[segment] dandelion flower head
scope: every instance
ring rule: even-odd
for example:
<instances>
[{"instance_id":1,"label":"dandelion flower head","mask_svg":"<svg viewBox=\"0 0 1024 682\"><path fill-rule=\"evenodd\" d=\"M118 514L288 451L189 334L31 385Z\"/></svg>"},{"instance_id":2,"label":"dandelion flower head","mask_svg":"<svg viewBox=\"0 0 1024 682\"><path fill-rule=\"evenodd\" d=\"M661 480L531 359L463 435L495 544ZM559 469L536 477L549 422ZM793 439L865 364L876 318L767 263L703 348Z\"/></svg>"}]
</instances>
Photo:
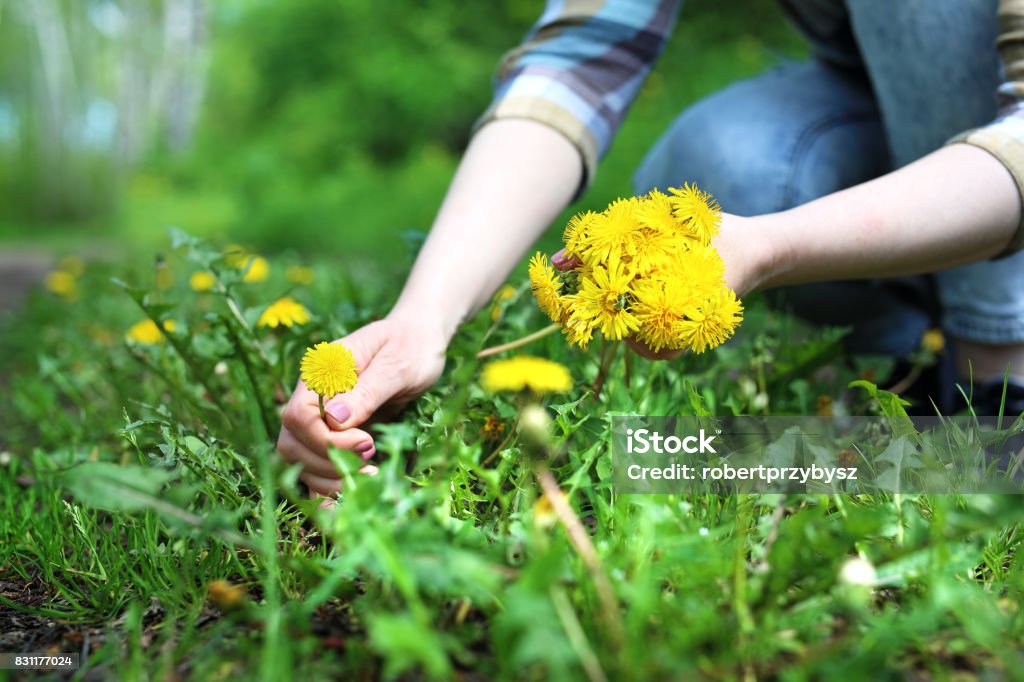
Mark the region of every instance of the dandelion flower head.
<instances>
[{"instance_id":1,"label":"dandelion flower head","mask_svg":"<svg viewBox=\"0 0 1024 682\"><path fill-rule=\"evenodd\" d=\"M485 389L491 392L529 390L536 394L568 391L572 385L571 375L566 367L558 363L541 358L529 356L519 356L511 358L492 361L483 367L482 383Z\"/></svg>"},{"instance_id":2,"label":"dandelion flower head","mask_svg":"<svg viewBox=\"0 0 1024 682\"><path fill-rule=\"evenodd\" d=\"M354 356L342 343L321 342L307 349L300 365L301 378L308 388L324 398L330 398L337 394L350 391L357 384L357 370Z\"/></svg>"}]
</instances>

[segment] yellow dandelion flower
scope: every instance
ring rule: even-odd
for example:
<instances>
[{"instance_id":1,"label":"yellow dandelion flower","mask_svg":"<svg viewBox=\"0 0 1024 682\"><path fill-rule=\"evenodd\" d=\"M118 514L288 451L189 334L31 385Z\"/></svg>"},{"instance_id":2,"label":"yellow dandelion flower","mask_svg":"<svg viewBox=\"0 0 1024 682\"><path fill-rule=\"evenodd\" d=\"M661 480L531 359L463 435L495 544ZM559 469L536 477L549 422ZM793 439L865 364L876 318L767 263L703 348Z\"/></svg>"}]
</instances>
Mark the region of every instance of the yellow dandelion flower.
<instances>
[{"instance_id":1,"label":"yellow dandelion flower","mask_svg":"<svg viewBox=\"0 0 1024 682\"><path fill-rule=\"evenodd\" d=\"M561 280L553 268L548 263L547 256L539 252L531 258L529 266L529 274L531 285L531 289L542 311L554 322L561 322L563 315L563 305L559 295L562 285Z\"/></svg>"},{"instance_id":2,"label":"yellow dandelion flower","mask_svg":"<svg viewBox=\"0 0 1024 682\"><path fill-rule=\"evenodd\" d=\"M243 281L249 283L260 282L266 280L269 274L269 264L265 258L249 252L240 245L232 244L224 249L225 261L233 268L244 271Z\"/></svg>"},{"instance_id":3,"label":"yellow dandelion flower","mask_svg":"<svg viewBox=\"0 0 1024 682\"><path fill-rule=\"evenodd\" d=\"M670 188L669 190L673 195L670 200L676 217L682 227L704 244L710 243L711 239L718 234L721 218L721 210L719 205L710 194L701 190L695 185L686 183L683 188Z\"/></svg>"},{"instance_id":4,"label":"yellow dandelion flower","mask_svg":"<svg viewBox=\"0 0 1024 682\"><path fill-rule=\"evenodd\" d=\"M922 348L932 353L937 354L942 352L945 348L945 339L942 330L937 328L927 330L923 335L921 341Z\"/></svg>"},{"instance_id":5,"label":"yellow dandelion flower","mask_svg":"<svg viewBox=\"0 0 1024 682\"><path fill-rule=\"evenodd\" d=\"M665 281L657 279L648 279L639 282L635 288L636 302L632 309L640 325L636 335L637 339L645 343L656 353L664 348L678 349L678 326L691 299L684 283L674 279Z\"/></svg>"},{"instance_id":6,"label":"yellow dandelion flower","mask_svg":"<svg viewBox=\"0 0 1024 682\"><path fill-rule=\"evenodd\" d=\"M192 274L189 279L190 287L197 292L205 292L213 289L216 281L214 275L207 271L197 271Z\"/></svg>"},{"instance_id":7,"label":"yellow dandelion flower","mask_svg":"<svg viewBox=\"0 0 1024 682\"><path fill-rule=\"evenodd\" d=\"M582 320L593 319L604 336L610 340L620 340L639 327L639 323L636 318L629 310L629 304L632 296L631 285L634 277L632 272L615 258L606 266L598 266L593 269L592 276L581 280L581 287L577 304L573 309L573 315L577 315Z\"/></svg>"},{"instance_id":8,"label":"yellow dandelion flower","mask_svg":"<svg viewBox=\"0 0 1024 682\"><path fill-rule=\"evenodd\" d=\"M516 294L516 288L510 285L505 284L496 292L493 298L494 302L498 303L512 299Z\"/></svg>"},{"instance_id":9,"label":"yellow dandelion flower","mask_svg":"<svg viewBox=\"0 0 1024 682\"><path fill-rule=\"evenodd\" d=\"M323 398L330 398L339 393L349 392L357 383L357 370L354 356L342 343L321 342L307 349L300 365L301 378L308 388Z\"/></svg>"},{"instance_id":10,"label":"yellow dandelion flower","mask_svg":"<svg viewBox=\"0 0 1024 682\"><path fill-rule=\"evenodd\" d=\"M565 244L565 252L567 257L580 257L585 246L588 242L593 231L606 219L604 215L590 211L574 215L568 222L563 234L563 240Z\"/></svg>"},{"instance_id":11,"label":"yellow dandelion flower","mask_svg":"<svg viewBox=\"0 0 1024 682\"><path fill-rule=\"evenodd\" d=\"M61 270L57 270L47 274L44 280L45 287L53 293L65 298L72 299L76 297L78 292L77 280L74 275L66 271Z\"/></svg>"},{"instance_id":12,"label":"yellow dandelion flower","mask_svg":"<svg viewBox=\"0 0 1024 682\"><path fill-rule=\"evenodd\" d=\"M558 515L556 510L549 497L542 495L536 502L533 508L533 521L539 528L552 528L558 521ZM564 492L558 490L557 495L558 498L563 500L567 497Z\"/></svg>"},{"instance_id":13,"label":"yellow dandelion flower","mask_svg":"<svg viewBox=\"0 0 1024 682\"><path fill-rule=\"evenodd\" d=\"M489 392L529 390L537 394L568 391L573 384L568 369L561 364L540 358L528 356L520 356L512 358L493 361L484 366L482 377L482 384Z\"/></svg>"},{"instance_id":14,"label":"yellow dandelion flower","mask_svg":"<svg viewBox=\"0 0 1024 682\"><path fill-rule=\"evenodd\" d=\"M685 318L679 324L678 329L679 339L697 353L719 346L731 337L736 327L742 320L742 304L731 289L722 289L699 305L688 306Z\"/></svg>"},{"instance_id":15,"label":"yellow dandelion flower","mask_svg":"<svg viewBox=\"0 0 1024 682\"><path fill-rule=\"evenodd\" d=\"M516 289L510 285L506 284L501 287L495 294L492 299L491 313L491 317L493 321L499 320L501 316L503 303L515 297L516 293Z\"/></svg>"},{"instance_id":16,"label":"yellow dandelion flower","mask_svg":"<svg viewBox=\"0 0 1024 682\"><path fill-rule=\"evenodd\" d=\"M603 215L603 220L595 221L586 240L581 246L580 250L583 260L593 265L604 264L613 258L618 258L635 253L635 234L641 227L636 215L639 202L635 197L628 199L619 199L610 204Z\"/></svg>"},{"instance_id":17,"label":"yellow dandelion flower","mask_svg":"<svg viewBox=\"0 0 1024 682\"><path fill-rule=\"evenodd\" d=\"M260 282L266 280L269 274L269 266L268 262L265 258L258 256L252 256L245 267L245 274L242 281L249 283Z\"/></svg>"},{"instance_id":18,"label":"yellow dandelion flower","mask_svg":"<svg viewBox=\"0 0 1024 682\"><path fill-rule=\"evenodd\" d=\"M574 311L572 311L563 325L563 332L568 342L585 350L591 339L598 323L596 317L584 315ZM568 299L576 300L577 296L567 297ZM570 306L566 310L572 310Z\"/></svg>"},{"instance_id":19,"label":"yellow dandelion flower","mask_svg":"<svg viewBox=\"0 0 1024 682\"><path fill-rule=\"evenodd\" d=\"M636 213L637 220L641 226L671 235L675 235L679 228L674 212L672 202L669 196L655 189L640 200Z\"/></svg>"},{"instance_id":20,"label":"yellow dandelion flower","mask_svg":"<svg viewBox=\"0 0 1024 682\"><path fill-rule=\"evenodd\" d=\"M678 244L680 238L672 233L644 227L636 232L634 238L634 255L629 258L630 267L637 275L647 275L659 270L664 270L670 263L679 249Z\"/></svg>"},{"instance_id":21,"label":"yellow dandelion flower","mask_svg":"<svg viewBox=\"0 0 1024 682\"><path fill-rule=\"evenodd\" d=\"M239 269L245 267L250 256L249 252L243 247L237 244L230 244L224 248L223 252L226 262L232 267Z\"/></svg>"},{"instance_id":22,"label":"yellow dandelion flower","mask_svg":"<svg viewBox=\"0 0 1024 682\"><path fill-rule=\"evenodd\" d=\"M307 323L310 319L310 313L302 304L290 297L282 297L267 307L258 319L257 326L275 328L279 326L290 327Z\"/></svg>"},{"instance_id":23,"label":"yellow dandelion flower","mask_svg":"<svg viewBox=\"0 0 1024 682\"><path fill-rule=\"evenodd\" d=\"M286 270L286 277L289 282L301 285L309 285L315 280L315 273L313 269L309 267L298 265L291 265Z\"/></svg>"},{"instance_id":24,"label":"yellow dandelion flower","mask_svg":"<svg viewBox=\"0 0 1024 682\"><path fill-rule=\"evenodd\" d=\"M715 248L690 241L688 247L684 250L667 258L661 268L666 278L682 281L696 294L703 296L715 293L725 287L725 265Z\"/></svg>"},{"instance_id":25,"label":"yellow dandelion flower","mask_svg":"<svg viewBox=\"0 0 1024 682\"><path fill-rule=\"evenodd\" d=\"M138 322L131 327L125 335L128 340L147 345L154 345L162 343L165 339L165 332L173 332L176 328L176 323L172 320L166 320L161 323L162 329L152 320L148 318Z\"/></svg>"}]
</instances>

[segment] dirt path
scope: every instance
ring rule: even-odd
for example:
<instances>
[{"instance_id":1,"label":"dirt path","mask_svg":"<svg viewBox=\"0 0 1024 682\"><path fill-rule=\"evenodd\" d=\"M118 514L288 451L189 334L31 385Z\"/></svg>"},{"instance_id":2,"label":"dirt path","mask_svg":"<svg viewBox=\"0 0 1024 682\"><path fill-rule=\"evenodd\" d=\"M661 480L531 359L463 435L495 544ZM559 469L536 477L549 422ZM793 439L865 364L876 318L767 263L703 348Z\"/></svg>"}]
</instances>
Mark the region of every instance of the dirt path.
<instances>
[{"instance_id":1,"label":"dirt path","mask_svg":"<svg viewBox=\"0 0 1024 682\"><path fill-rule=\"evenodd\" d=\"M41 283L46 273L53 267L53 257L45 252L28 250L0 250L0 312L13 308L22 302L32 287Z\"/></svg>"}]
</instances>

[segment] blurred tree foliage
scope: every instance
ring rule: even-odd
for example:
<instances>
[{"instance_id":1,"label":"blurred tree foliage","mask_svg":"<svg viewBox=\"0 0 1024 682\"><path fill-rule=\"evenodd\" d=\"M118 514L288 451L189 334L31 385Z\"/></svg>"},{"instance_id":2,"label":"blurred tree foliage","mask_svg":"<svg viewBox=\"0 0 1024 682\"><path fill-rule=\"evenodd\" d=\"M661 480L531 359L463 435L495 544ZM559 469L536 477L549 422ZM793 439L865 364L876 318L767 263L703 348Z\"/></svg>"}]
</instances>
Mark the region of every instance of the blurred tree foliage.
<instances>
[{"instance_id":1,"label":"blurred tree foliage","mask_svg":"<svg viewBox=\"0 0 1024 682\"><path fill-rule=\"evenodd\" d=\"M100 218L103 232L137 242L158 239L167 223L264 248L382 253L391 239L406 228L427 228L475 121L491 99L493 74L502 53L516 46L543 9L543 0L491 0L487 2L332 0L42 0L60 9L77 40L73 47L82 84L106 87L144 58L156 74L175 54L165 43L176 5L205 23L195 31L203 53L170 73L189 75L204 92L199 122L189 144L173 144L164 122L139 125L148 137L140 164L133 155L124 173L123 122L136 107L124 107L117 96L118 137L105 160L96 149L83 148L61 160L60 173L47 173L47 161L33 145L0 145L0 202L7 207L47 206L46 212L0 209L0 237L4 236L4 219L22 220L14 229L36 234L24 224L27 218L69 220ZM799 53L798 43L773 0L722 0L715 4L686 2L680 27L600 173L587 199L602 204L615 193L629 192L629 175L642 154L683 105L737 78L753 74L774 63L776 48ZM4 89L39 87L39 77L24 78L37 40L25 26L0 19L0 133L2 139ZM55 177L65 178L59 193L92 199L70 207L45 199L44 184ZM95 16L119 13L128 18L118 39L99 40L104 25ZM97 59L82 61L84 46L101 45ZM53 134L39 127L37 141ZM77 164L83 168L73 176L65 172ZM29 0L9 0L27 9ZM133 11L144 31L133 27Z\"/></svg>"}]
</instances>

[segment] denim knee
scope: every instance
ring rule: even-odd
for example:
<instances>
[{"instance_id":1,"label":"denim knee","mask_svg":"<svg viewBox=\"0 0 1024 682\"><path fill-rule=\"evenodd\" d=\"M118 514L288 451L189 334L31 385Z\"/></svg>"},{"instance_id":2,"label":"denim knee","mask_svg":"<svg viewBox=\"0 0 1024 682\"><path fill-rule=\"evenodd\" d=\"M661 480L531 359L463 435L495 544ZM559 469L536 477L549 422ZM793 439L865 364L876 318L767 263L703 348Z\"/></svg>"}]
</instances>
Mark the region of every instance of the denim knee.
<instances>
[{"instance_id":1,"label":"denim knee","mask_svg":"<svg viewBox=\"0 0 1024 682\"><path fill-rule=\"evenodd\" d=\"M752 216L786 209L877 176L888 169L888 157L879 117L868 84L814 62L789 65L733 85L698 102L682 113L647 155L633 178L638 193L692 181L712 193L729 213Z\"/></svg>"},{"instance_id":2,"label":"denim knee","mask_svg":"<svg viewBox=\"0 0 1024 682\"><path fill-rule=\"evenodd\" d=\"M1024 251L996 261L986 261L938 273L938 290L943 309L943 326L950 335L981 343L996 344L1009 344L1024 343Z\"/></svg>"}]
</instances>

